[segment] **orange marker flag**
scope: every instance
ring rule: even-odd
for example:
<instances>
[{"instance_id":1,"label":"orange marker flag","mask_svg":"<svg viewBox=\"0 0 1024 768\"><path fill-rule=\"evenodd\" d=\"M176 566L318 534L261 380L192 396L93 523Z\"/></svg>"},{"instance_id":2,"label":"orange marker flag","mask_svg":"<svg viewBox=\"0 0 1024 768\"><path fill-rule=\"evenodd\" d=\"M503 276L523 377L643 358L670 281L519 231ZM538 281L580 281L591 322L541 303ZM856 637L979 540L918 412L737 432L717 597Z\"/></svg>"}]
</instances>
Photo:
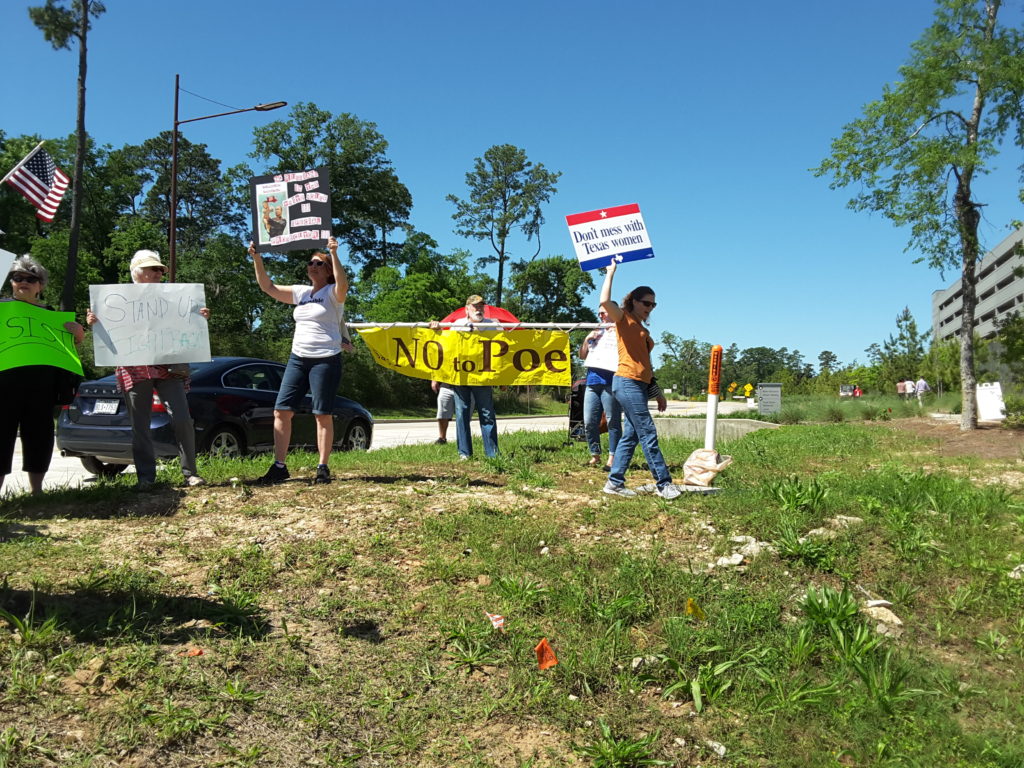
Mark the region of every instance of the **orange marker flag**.
<instances>
[{"instance_id":1,"label":"orange marker flag","mask_svg":"<svg viewBox=\"0 0 1024 768\"><path fill-rule=\"evenodd\" d=\"M545 670L558 664L558 661L553 650L548 642L546 638L542 638L534 649L537 657L539 668Z\"/></svg>"}]
</instances>

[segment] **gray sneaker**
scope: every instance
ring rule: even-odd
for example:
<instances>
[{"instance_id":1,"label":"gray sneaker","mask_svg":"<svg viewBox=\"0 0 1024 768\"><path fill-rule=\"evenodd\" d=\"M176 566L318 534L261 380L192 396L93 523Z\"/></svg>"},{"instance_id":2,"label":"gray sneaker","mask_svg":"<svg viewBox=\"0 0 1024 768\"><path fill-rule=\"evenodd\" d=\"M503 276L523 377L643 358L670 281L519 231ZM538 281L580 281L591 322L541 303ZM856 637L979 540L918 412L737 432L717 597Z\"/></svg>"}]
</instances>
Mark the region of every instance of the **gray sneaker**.
<instances>
[{"instance_id":1,"label":"gray sneaker","mask_svg":"<svg viewBox=\"0 0 1024 768\"><path fill-rule=\"evenodd\" d=\"M624 486L615 486L609 480L603 488L603 492L607 494L630 498L634 497L638 494Z\"/></svg>"},{"instance_id":2,"label":"gray sneaker","mask_svg":"<svg viewBox=\"0 0 1024 768\"><path fill-rule=\"evenodd\" d=\"M656 493L660 497L667 500L672 500L677 498L683 493L677 485L669 483L657 489Z\"/></svg>"}]
</instances>

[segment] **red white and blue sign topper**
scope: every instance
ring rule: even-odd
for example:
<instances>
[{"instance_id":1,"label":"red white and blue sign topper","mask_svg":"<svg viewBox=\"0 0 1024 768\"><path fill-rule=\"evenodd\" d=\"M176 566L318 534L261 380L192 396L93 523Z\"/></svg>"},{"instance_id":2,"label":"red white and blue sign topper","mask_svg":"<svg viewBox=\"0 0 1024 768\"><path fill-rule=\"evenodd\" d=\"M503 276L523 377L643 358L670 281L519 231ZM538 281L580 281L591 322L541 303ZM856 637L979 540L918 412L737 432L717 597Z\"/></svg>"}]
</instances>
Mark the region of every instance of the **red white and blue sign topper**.
<instances>
[{"instance_id":1,"label":"red white and blue sign topper","mask_svg":"<svg viewBox=\"0 0 1024 768\"><path fill-rule=\"evenodd\" d=\"M607 267L614 260L619 263L654 258L654 253L638 204L630 204L565 216L581 268L585 271Z\"/></svg>"}]
</instances>

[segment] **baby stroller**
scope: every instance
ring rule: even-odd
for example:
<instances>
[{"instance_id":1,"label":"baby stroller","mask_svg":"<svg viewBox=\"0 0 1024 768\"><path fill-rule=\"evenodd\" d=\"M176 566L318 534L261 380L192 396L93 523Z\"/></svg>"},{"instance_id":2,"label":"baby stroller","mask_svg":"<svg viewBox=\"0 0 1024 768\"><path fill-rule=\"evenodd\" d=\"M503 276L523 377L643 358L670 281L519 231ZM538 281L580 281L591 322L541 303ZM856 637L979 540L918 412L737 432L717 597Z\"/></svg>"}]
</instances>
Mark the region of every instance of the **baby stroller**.
<instances>
[{"instance_id":1,"label":"baby stroller","mask_svg":"<svg viewBox=\"0 0 1024 768\"><path fill-rule=\"evenodd\" d=\"M580 379L572 383L569 399L569 423L567 444L574 442L585 442L586 438L584 426L583 406L586 387L586 379Z\"/></svg>"}]
</instances>

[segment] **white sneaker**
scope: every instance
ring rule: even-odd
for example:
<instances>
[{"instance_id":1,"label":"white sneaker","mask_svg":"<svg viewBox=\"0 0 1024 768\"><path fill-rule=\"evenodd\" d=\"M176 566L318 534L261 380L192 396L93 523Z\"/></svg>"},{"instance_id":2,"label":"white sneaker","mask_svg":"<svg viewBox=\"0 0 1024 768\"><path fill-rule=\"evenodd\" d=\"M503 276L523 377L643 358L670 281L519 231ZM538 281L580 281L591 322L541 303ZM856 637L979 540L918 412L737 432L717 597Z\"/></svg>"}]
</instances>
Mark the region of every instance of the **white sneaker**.
<instances>
[{"instance_id":1,"label":"white sneaker","mask_svg":"<svg viewBox=\"0 0 1024 768\"><path fill-rule=\"evenodd\" d=\"M631 498L637 495L635 492L623 486L615 486L609 480L603 488L603 492L610 495L614 495Z\"/></svg>"},{"instance_id":2,"label":"white sneaker","mask_svg":"<svg viewBox=\"0 0 1024 768\"><path fill-rule=\"evenodd\" d=\"M677 485L669 483L657 489L656 494L660 497L667 500L672 500L678 498L682 493L682 492Z\"/></svg>"}]
</instances>

